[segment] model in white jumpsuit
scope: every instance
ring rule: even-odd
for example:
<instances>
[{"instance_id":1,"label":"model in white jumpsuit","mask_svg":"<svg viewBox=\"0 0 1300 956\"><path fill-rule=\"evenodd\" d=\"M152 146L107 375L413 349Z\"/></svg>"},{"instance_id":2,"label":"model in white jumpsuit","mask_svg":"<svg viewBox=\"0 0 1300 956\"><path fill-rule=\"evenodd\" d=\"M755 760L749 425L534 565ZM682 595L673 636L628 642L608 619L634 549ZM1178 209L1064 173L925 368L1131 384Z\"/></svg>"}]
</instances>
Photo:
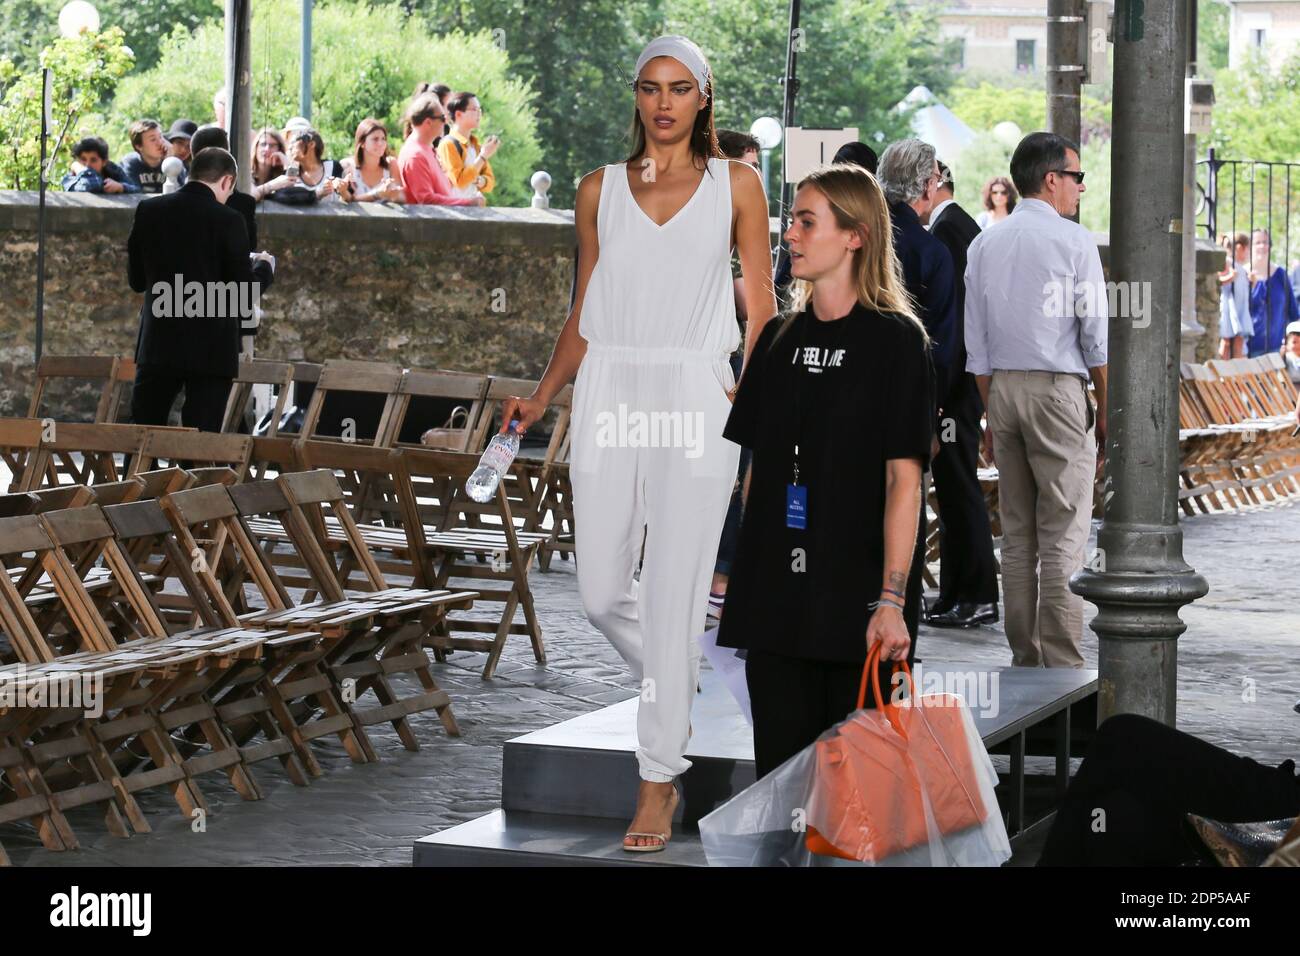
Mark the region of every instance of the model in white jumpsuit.
<instances>
[{"instance_id":1,"label":"model in white jumpsuit","mask_svg":"<svg viewBox=\"0 0 1300 956\"><path fill-rule=\"evenodd\" d=\"M707 599L721 532L738 465L739 447L721 436L731 405L726 393L735 383L728 359L740 342L730 268L732 205L728 160L712 158L695 194L671 220L659 226L635 203L623 163L605 166L598 209L599 253L581 309L579 333L589 344L576 376L573 399L571 462L579 588L587 616L622 656L641 685L637 758L642 779L668 783L691 765L684 757L701 653L695 638L704 631ZM634 576L645 536L639 586Z\"/></svg>"}]
</instances>

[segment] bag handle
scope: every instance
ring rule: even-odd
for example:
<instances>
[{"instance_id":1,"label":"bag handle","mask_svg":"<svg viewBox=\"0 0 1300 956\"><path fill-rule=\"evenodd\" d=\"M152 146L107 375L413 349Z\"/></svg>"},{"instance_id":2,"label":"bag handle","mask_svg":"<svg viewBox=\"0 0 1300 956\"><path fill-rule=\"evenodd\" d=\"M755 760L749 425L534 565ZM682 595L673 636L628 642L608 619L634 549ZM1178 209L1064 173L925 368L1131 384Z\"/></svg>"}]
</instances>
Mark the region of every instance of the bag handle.
<instances>
[{"instance_id":1,"label":"bag handle","mask_svg":"<svg viewBox=\"0 0 1300 956\"><path fill-rule=\"evenodd\" d=\"M902 725L896 705L888 704L880 689L879 677L881 650L881 641L876 641L869 650L860 685L856 709L860 711L864 707L867 684L869 678L879 708L897 732L906 739L907 735ZM916 698L916 689L910 668L907 661L894 661L893 674L901 670L906 676L910 698Z\"/></svg>"}]
</instances>

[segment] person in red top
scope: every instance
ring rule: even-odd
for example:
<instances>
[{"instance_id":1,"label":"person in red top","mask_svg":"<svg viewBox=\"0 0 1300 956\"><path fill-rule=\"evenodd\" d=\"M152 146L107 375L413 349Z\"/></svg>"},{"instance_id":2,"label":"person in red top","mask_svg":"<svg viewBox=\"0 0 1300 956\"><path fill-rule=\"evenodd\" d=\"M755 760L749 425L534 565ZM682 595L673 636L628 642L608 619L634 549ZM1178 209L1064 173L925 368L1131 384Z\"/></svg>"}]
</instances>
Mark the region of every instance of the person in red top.
<instances>
[{"instance_id":1,"label":"person in red top","mask_svg":"<svg viewBox=\"0 0 1300 956\"><path fill-rule=\"evenodd\" d=\"M398 161L407 203L461 206L484 206L484 196L466 197L457 196L432 147L432 142L443 130L446 117L444 110L435 94L423 94L412 103L408 115L412 131L400 150Z\"/></svg>"}]
</instances>

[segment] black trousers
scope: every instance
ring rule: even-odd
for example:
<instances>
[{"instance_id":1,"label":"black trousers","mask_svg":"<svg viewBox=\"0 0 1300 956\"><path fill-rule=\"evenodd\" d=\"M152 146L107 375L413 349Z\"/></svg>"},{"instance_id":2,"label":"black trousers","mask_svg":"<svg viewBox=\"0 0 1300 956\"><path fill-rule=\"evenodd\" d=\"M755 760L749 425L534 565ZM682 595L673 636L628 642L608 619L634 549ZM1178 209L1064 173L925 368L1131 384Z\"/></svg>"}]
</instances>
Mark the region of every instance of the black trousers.
<instances>
[{"instance_id":1,"label":"black trousers","mask_svg":"<svg viewBox=\"0 0 1300 956\"><path fill-rule=\"evenodd\" d=\"M140 365L137 369L131 403L131 421L141 425L167 425L171 408L183 387L185 395L181 418L184 426L220 433L233 379L226 377L180 374L159 366Z\"/></svg>"},{"instance_id":2,"label":"black trousers","mask_svg":"<svg viewBox=\"0 0 1300 956\"><path fill-rule=\"evenodd\" d=\"M1294 760L1273 768L1236 755L1146 717L1124 714L1105 720L1067 793L1045 844L1039 866L1147 866L1180 865L1197 861L1194 836L1188 829L1184 815L1189 812L1224 822L1247 822L1290 818L1300 813L1300 778L1296 777Z\"/></svg>"},{"instance_id":3,"label":"black trousers","mask_svg":"<svg viewBox=\"0 0 1300 956\"><path fill-rule=\"evenodd\" d=\"M981 405L974 377L964 372L944 407L940 425L940 450L930 466L937 498L940 529L940 601L944 603L967 602L986 604L998 602L997 573L989 517L977 477L978 457L981 439L979 424ZM953 441L943 441L945 430L951 430Z\"/></svg>"},{"instance_id":4,"label":"black trousers","mask_svg":"<svg viewBox=\"0 0 1300 956\"><path fill-rule=\"evenodd\" d=\"M811 744L825 731L855 711L864 664L831 662L794 657L751 649L745 652L746 678L752 712L756 778L761 778ZM880 692L889 700L894 686L891 682L893 661L880 666ZM870 709L876 706L873 690L869 682L864 705ZM914 635L908 663L914 663L916 642Z\"/></svg>"}]
</instances>

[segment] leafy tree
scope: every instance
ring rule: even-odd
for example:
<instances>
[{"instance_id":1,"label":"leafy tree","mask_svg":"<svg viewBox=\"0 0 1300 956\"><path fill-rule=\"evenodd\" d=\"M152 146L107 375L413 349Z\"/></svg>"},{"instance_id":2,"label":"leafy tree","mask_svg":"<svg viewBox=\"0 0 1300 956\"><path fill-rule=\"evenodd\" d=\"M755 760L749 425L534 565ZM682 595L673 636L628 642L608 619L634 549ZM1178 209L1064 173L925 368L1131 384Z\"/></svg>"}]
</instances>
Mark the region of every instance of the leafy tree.
<instances>
[{"instance_id":1,"label":"leafy tree","mask_svg":"<svg viewBox=\"0 0 1300 956\"><path fill-rule=\"evenodd\" d=\"M1217 71L1228 67L1229 42L1229 6L1221 0L1197 0L1197 23L1198 73L1212 75Z\"/></svg>"},{"instance_id":2,"label":"leafy tree","mask_svg":"<svg viewBox=\"0 0 1300 956\"><path fill-rule=\"evenodd\" d=\"M897 110L897 105L917 84L943 95L951 82L945 46L935 42L939 30L933 9L892 0L814 0L803 5L800 22L802 51L797 61L799 85L796 102L795 125L814 127L858 127L861 140L883 144L910 134L910 110ZM672 0L667 4L669 32L683 33L699 43L710 59L718 84L715 120L719 126L746 130L759 115L782 116L788 21L785 5L756 0ZM780 169L781 151L773 152L773 169Z\"/></svg>"},{"instance_id":3,"label":"leafy tree","mask_svg":"<svg viewBox=\"0 0 1300 956\"><path fill-rule=\"evenodd\" d=\"M1007 88L985 81L976 86L958 86L950 91L947 106L963 121L974 130L990 130L1000 122L1013 121L1026 133L1047 128L1046 95L1043 88L1014 87ZM1108 97L1102 99L1085 89L1082 95L1082 139L1086 144L1094 135L1109 139L1111 124L1111 104Z\"/></svg>"},{"instance_id":4,"label":"leafy tree","mask_svg":"<svg viewBox=\"0 0 1300 956\"><path fill-rule=\"evenodd\" d=\"M149 69L157 62L161 40L178 27L189 31L205 20L223 17L223 4L217 0L92 0L99 13L101 30L117 25L124 31L126 46L134 53L136 71ZM68 0L5 0L0 6L0 56L9 57L21 71L36 69L38 53L58 35L57 24L58 13Z\"/></svg>"},{"instance_id":5,"label":"leafy tree","mask_svg":"<svg viewBox=\"0 0 1300 956\"><path fill-rule=\"evenodd\" d=\"M487 31L508 52L510 75L537 90L536 109L542 152L540 166L552 175L551 202L555 207L572 208L578 180L590 170L622 158L628 146L625 135L632 110L632 95L627 85L636 55L645 42L662 31L661 2L623 3L616 0L542 0L413 0L409 5L436 35L454 30ZM455 86L462 81L440 67L424 78ZM500 156L511 148L510 141L503 139Z\"/></svg>"},{"instance_id":6,"label":"leafy tree","mask_svg":"<svg viewBox=\"0 0 1300 956\"><path fill-rule=\"evenodd\" d=\"M39 181L42 92L42 67L52 69L52 116L54 123L48 148L53 148L64 118L74 117L63 146L79 136L94 132L97 123L85 117L131 68L132 58L123 41L124 35L120 28L112 27L98 33L82 35L73 39L58 38L39 55L38 69L23 73L9 60L0 58L0 186L17 189L36 189ZM64 165L56 159L53 170ZM58 178L52 171L50 180Z\"/></svg>"},{"instance_id":7,"label":"leafy tree","mask_svg":"<svg viewBox=\"0 0 1300 956\"><path fill-rule=\"evenodd\" d=\"M313 18L313 123L323 136L329 158L349 155L357 122L368 115L385 121L395 149L401 136L400 119L417 82L439 79L477 93L484 108L484 131L500 135L503 145L491 162L499 180L490 202L496 205L526 205L532 194L528 182L541 157L532 93L527 84L507 75L508 55L488 33L452 33L431 37L423 21L407 15L399 3L371 4L335 0L317 4ZM155 68L124 80L112 105L110 132L120 144L131 120L147 115L166 123L183 115L201 122L211 117L211 95L224 81L224 35L220 22L209 22L190 32L178 29L163 41L161 57ZM254 126L280 126L299 112L300 4L295 0L260 0L253 8L251 31L252 114Z\"/></svg>"}]
</instances>

